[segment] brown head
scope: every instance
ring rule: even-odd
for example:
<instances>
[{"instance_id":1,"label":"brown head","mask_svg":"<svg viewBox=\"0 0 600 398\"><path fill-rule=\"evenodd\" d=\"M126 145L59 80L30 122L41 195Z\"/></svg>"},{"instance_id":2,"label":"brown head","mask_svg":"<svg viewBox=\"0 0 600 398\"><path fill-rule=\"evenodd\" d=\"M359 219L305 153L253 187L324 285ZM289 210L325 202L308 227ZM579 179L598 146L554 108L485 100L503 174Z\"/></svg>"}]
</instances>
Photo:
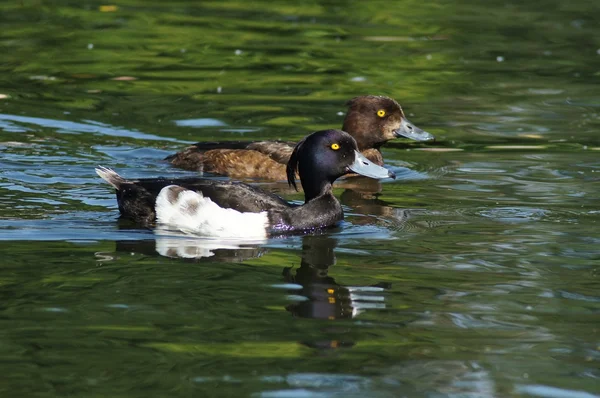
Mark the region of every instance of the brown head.
<instances>
[{"instance_id":1,"label":"brown head","mask_svg":"<svg viewBox=\"0 0 600 398\"><path fill-rule=\"evenodd\" d=\"M401 107L396 101L389 97L368 95L353 98L346 104L349 108L345 118L342 130L346 131L356 139L360 151L372 148L378 148L390 140L400 137L404 137L419 141L427 141L435 139L432 135L422 130L415 126L407 120Z\"/></svg>"}]
</instances>

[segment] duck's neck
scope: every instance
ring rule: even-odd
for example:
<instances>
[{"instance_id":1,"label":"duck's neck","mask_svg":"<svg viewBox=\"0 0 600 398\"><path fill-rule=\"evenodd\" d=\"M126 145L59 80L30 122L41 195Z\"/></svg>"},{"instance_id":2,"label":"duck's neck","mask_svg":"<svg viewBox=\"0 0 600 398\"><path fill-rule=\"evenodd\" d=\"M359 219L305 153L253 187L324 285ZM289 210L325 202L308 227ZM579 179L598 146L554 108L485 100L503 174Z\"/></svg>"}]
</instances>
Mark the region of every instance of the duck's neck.
<instances>
[{"instance_id":1,"label":"duck's neck","mask_svg":"<svg viewBox=\"0 0 600 398\"><path fill-rule=\"evenodd\" d=\"M305 193L305 203L308 203L309 201L321 196L329 194L332 194L332 182L327 180L322 180L317 182L310 182L310 183L303 181L302 182L303 189Z\"/></svg>"},{"instance_id":2,"label":"duck's neck","mask_svg":"<svg viewBox=\"0 0 600 398\"><path fill-rule=\"evenodd\" d=\"M378 135L374 130L373 132L372 122L363 118L358 110L350 109L349 110L342 126L342 130L347 132L354 137L357 143L359 151L363 151L372 148L376 148L382 144L376 145L378 144L372 140Z\"/></svg>"}]
</instances>

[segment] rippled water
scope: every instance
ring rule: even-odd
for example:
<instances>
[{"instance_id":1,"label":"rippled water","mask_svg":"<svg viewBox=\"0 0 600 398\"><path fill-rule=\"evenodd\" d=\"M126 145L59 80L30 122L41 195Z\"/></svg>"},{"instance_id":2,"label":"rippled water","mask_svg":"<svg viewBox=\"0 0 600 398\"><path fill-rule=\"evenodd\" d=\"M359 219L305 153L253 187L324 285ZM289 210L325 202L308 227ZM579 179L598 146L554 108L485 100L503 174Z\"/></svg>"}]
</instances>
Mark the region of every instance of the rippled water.
<instances>
[{"instance_id":1,"label":"rippled water","mask_svg":"<svg viewBox=\"0 0 600 398\"><path fill-rule=\"evenodd\" d=\"M2 293L0 344L1 392L6 396L110 396L398 397L600 397L599 347L600 187L600 47L596 5L585 1L525 4L498 2L303 2L141 2L130 0L114 5L59 2L44 6L14 1L0 4L3 55L0 61L0 282ZM112 167L126 177L184 176L191 173L172 168L161 159L189 143L204 140L281 138L295 141L314 130L341 126L345 100L360 94L385 94L400 100L412 122L436 135L436 144L396 141L384 147L386 162L399 179L380 183L358 178L339 182L335 191L346 209L345 223L326 234L245 242L170 236L120 221L113 191L92 171L97 164ZM303 198L282 183L253 182L295 201Z\"/></svg>"}]
</instances>

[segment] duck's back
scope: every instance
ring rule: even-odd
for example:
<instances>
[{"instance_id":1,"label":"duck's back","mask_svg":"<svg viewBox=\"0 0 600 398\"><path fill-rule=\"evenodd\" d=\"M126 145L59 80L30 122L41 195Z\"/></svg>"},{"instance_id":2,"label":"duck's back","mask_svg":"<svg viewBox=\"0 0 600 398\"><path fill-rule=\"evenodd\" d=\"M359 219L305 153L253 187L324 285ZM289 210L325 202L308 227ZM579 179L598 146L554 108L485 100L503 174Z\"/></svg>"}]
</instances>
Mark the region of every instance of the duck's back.
<instances>
[{"instance_id":1,"label":"duck's back","mask_svg":"<svg viewBox=\"0 0 600 398\"><path fill-rule=\"evenodd\" d=\"M136 185L144 188L154 196L157 196L162 188L169 185L177 185L183 188L198 192L202 192L203 196L208 197L221 207L234 209L243 212L259 212L278 207L288 207L288 203L278 196L259 189L245 183L230 181L218 181L210 179L191 177L193 178L176 178L172 179L166 178L137 180Z\"/></svg>"},{"instance_id":2,"label":"duck's back","mask_svg":"<svg viewBox=\"0 0 600 398\"><path fill-rule=\"evenodd\" d=\"M260 141L256 142L240 141L232 141L230 142L214 142L198 143L190 146L184 150L166 158L174 166L185 169L203 172L209 172L239 178L264 178L274 180L286 180L285 168L293 149L293 143L278 141Z\"/></svg>"},{"instance_id":3,"label":"duck's back","mask_svg":"<svg viewBox=\"0 0 600 398\"><path fill-rule=\"evenodd\" d=\"M234 209L240 212L249 212L256 213L273 209L285 209L291 207L288 203L278 196L243 183L227 181L216 181L211 179L197 178L157 178L133 180L125 180L112 170L106 169L97 169L98 174L110 184L116 188L117 201L122 216L140 223L149 224L153 223L156 217L155 208L157 198L161 190L166 186L175 185L185 189L201 193L205 197L209 198L220 207Z\"/></svg>"}]
</instances>

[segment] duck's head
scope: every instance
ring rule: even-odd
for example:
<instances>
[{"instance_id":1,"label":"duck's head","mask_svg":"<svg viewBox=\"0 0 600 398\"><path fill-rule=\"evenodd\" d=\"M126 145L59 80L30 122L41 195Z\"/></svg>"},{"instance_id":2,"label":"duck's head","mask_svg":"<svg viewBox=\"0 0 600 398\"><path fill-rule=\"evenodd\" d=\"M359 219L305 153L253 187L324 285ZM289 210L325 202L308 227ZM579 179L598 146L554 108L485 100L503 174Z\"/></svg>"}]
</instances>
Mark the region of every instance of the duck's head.
<instances>
[{"instance_id":1,"label":"duck's head","mask_svg":"<svg viewBox=\"0 0 600 398\"><path fill-rule=\"evenodd\" d=\"M419 141L429 141L434 139L434 136L412 124L405 116L401 107L396 101L389 97L368 95L356 97L347 102L348 109L342 129L350 134L357 140L358 146L361 151L370 148L378 148L388 141L399 137L403 137Z\"/></svg>"},{"instance_id":2,"label":"duck's head","mask_svg":"<svg viewBox=\"0 0 600 398\"><path fill-rule=\"evenodd\" d=\"M352 172L365 176L379 179L391 177L395 179L395 174L385 168L372 163L359 152L355 139L346 132L338 130L323 130L311 134L298 143L294 149L287 166L288 183L296 189L295 175L298 171L305 194L306 201L318 196L338 178Z\"/></svg>"}]
</instances>

